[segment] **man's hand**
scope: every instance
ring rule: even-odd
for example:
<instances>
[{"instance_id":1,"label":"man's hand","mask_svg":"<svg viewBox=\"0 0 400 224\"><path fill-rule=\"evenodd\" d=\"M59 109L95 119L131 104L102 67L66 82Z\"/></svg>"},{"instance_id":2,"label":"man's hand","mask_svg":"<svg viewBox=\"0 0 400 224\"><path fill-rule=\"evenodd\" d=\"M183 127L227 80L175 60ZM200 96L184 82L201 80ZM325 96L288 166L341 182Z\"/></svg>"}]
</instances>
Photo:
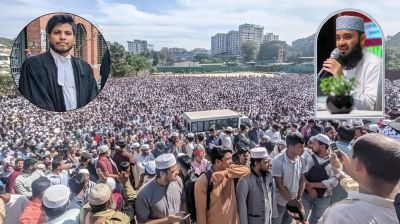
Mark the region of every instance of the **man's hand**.
<instances>
[{"instance_id":1,"label":"man's hand","mask_svg":"<svg viewBox=\"0 0 400 224\"><path fill-rule=\"evenodd\" d=\"M317 198L318 194L316 190L313 188L309 189L308 188L308 193L311 199L313 199Z\"/></svg>"},{"instance_id":2,"label":"man's hand","mask_svg":"<svg viewBox=\"0 0 400 224\"><path fill-rule=\"evenodd\" d=\"M99 182L106 183L107 179L107 176L106 178L104 174L99 167L98 169L97 167L96 172L99 177Z\"/></svg>"},{"instance_id":3,"label":"man's hand","mask_svg":"<svg viewBox=\"0 0 400 224\"><path fill-rule=\"evenodd\" d=\"M224 178L226 174L226 171L220 171L216 172L213 172L212 175L211 179L212 183L216 185L220 183Z\"/></svg>"},{"instance_id":4,"label":"man's hand","mask_svg":"<svg viewBox=\"0 0 400 224\"><path fill-rule=\"evenodd\" d=\"M124 184L128 181L129 181L130 172L124 171L122 171L119 175L119 181L123 184Z\"/></svg>"},{"instance_id":5,"label":"man's hand","mask_svg":"<svg viewBox=\"0 0 400 224\"><path fill-rule=\"evenodd\" d=\"M348 172L350 168L350 164L351 160L347 155L347 154L342 151L338 150L338 154L339 154L338 158L341 163L343 165L344 171L347 173Z\"/></svg>"},{"instance_id":6,"label":"man's hand","mask_svg":"<svg viewBox=\"0 0 400 224\"><path fill-rule=\"evenodd\" d=\"M340 162L336 153L332 153L330 159L330 163L333 169L335 169L339 171L342 170L342 164Z\"/></svg>"},{"instance_id":7,"label":"man's hand","mask_svg":"<svg viewBox=\"0 0 400 224\"><path fill-rule=\"evenodd\" d=\"M180 222L184 220L182 217L175 215L172 215L168 216L168 222L171 223Z\"/></svg>"},{"instance_id":8,"label":"man's hand","mask_svg":"<svg viewBox=\"0 0 400 224\"><path fill-rule=\"evenodd\" d=\"M343 72L342 65L335 60L335 59L330 58L326 60L325 60L323 64L323 69L328 72L329 72L334 75L335 78L337 78L341 76L343 76Z\"/></svg>"}]
</instances>

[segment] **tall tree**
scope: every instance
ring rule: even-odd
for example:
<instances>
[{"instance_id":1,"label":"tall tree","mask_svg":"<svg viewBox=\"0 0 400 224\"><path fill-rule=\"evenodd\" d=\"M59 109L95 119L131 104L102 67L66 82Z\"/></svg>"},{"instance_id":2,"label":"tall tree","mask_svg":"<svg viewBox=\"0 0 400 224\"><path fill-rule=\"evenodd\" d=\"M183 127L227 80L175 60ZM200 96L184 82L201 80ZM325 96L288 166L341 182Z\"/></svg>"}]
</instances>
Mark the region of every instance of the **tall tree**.
<instances>
[{"instance_id":1,"label":"tall tree","mask_svg":"<svg viewBox=\"0 0 400 224\"><path fill-rule=\"evenodd\" d=\"M258 46L256 42L254 41L247 41L243 43L242 43L240 48L241 52L241 56L242 56L245 62L251 61L256 59L256 56L258 52Z\"/></svg>"},{"instance_id":2,"label":"tall tree","mask_svg":"<svg viewBox=\"0 0 400 224\"><path fill-rule=\"evenodd\" d=\"M261 43L260 50L258 53L257 59L260 60L276 60L278 56L278 52L279 48L283 48L283 60L286 61L287 57L291 55L292 54L288 54L288 52L290 49L290 47L286 42L282 41L271 41L267 42Z\"/></svg>"},{"instance_id":3,"label":"tall tree","mask_svg":"<svg viewBox=\"0 0 400 224\"><path fill-rule=\"evenodd\" d=\"M113 76L119 77L123 76L127 76L131 70L131 69L126 60L125 61L126 55L126 54L125 50L123 46L117 42L115 42L109 45L110 51L111 63L111 67L110 74Z\"/></svg>"},{"instance_id":4,"label":"tall tree","mask_svg":"<svg viewBox=\"0 0 400 224\"><path fill-rule=\"evenodd\" d=\"M129 65L131 68L135 73L136 74L140 71L146 70L150 68L151 66L146 57L140 55L136 55L130 54L127 57L127 61Z\"/></svg>"}]
</instances>

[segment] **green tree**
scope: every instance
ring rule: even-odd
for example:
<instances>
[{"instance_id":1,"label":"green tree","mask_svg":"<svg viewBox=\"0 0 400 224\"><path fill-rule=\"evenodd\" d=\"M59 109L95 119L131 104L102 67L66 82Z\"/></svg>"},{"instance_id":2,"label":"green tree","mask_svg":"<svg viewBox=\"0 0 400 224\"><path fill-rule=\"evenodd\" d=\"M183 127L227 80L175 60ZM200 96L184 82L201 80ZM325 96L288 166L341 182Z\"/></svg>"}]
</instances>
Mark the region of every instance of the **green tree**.
<instances>
[{"instance_id":1,"label":"green tree","mask_svg":"<svg viewBox=\"0 0 400 224\"><path fill-rule=\"evenodd\" d=\"M151 66L146 57L142 55L135 55L127 53L122 45L116 42L110 45L111 61L111 74L114 76L119 77L133 75L137 74L140 71L149 69Z\"/></svg>"},{"instance_id":2,"label":"green tree","mask_svg":"<svg viewBox=\"0 0 400 224\"><path fill-rule=\"evenodd\" d=\"M129 66L130 71L135 73L136 74L140 71L146 70L150 68L151 66L147 58L141 55L128 54L126 58L126 60Z\"/></svg>"},{"instance_id":3,"label":"green tree","mask_svg":"<svg viewBox=\"0 0 400 224\"><path fill-rule=\"evenodd\" d=\"M256 55L257 55L259 49L257 43L254 41L249 41L242 43L242 44L240 48L241 54L245 62L251 61L256 59Z\"/></svg>"},{"instance_id":4,"label":"green tree","mask_svg":"<svg viewBox=\"0 0 400 224\"><path fill-rule=\"evenodd\" d=\"M289 45L286 42L282 41L268 41L270 42L265 42L261 44L260 49L258 53L257 60L276 60L278 55L278 49L282 47L283 49L283 59L285 62L287 58L290 57L292 58L293 54L291 49Z\"/></svg>"},{"instance_id":5,"label":"green tree","mask_svg":"<svg viewBox=\"0 0 400 224\"><path fill-rule=\"evenodd\" d=\"M156 51L153 55L153 59L152 66L157 66L159 64L160 60L160 54L157 52Z\"/></svg>"},{"instance_id":6,"label":"green tree","mask_svg":"<svg viewBox=\"0 0 400 224\"><path fill-rule=\"evenodd\" d=\"M113 42L115 43L110 44L109 48L110 48L111 65L111 69L110 74L113 76L119 77L123 76L127 76L131 70L130 66L129 65L125 59L126 55L127 55L123 46L117 42Z\"/></svg>"},{"instance_id":7,"label":"green tree","mask_svg":"<svg viewBox=\"0 0 400 224\"><path fill-rule=\"evenodd\" d=\"M193 59L195 60L193 61L200 62L205 60L209 60L207 61L211 60L210 54L209 56L207 53L199 53L195 55Z\"/></svg>"}]
</instances>

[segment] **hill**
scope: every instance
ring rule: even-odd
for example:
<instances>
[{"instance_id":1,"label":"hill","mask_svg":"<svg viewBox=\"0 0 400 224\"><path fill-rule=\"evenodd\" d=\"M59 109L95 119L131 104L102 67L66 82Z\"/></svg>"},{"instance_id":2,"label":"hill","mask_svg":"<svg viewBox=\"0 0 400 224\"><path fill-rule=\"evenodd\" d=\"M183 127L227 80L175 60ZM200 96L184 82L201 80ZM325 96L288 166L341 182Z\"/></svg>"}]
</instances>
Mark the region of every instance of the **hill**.
<instances>
[{"instance_id":1,"label":"hill","mask_svg":"<svg viewBox=\"0 0 400 224\"><path fill-rule=\"evenodd\" d=\"M292 42L292 44L293 50L297 52L298 54L299 55L303 57L313 57L314 55L314 50L315 34L312 35L304 38L298 39Z\"/></svg>"},{"instance_id":2,"label":"hill","mask_svg":"<svg viewBox=\"0 0 400 224\"><path fill-rule=\"evenodd\" d=\"M6 38L0 37L0 44L3 44L4 45L8 48L12 48L14 41L14 40Z\"/></svg>"}]
</instances>

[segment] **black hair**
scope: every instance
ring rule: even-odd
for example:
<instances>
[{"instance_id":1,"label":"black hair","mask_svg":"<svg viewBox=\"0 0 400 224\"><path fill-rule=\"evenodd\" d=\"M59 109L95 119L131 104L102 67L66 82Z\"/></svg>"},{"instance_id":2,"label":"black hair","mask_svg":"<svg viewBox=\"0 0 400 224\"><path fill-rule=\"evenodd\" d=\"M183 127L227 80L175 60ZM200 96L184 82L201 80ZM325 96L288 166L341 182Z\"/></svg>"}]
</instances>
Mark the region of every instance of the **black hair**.
<instances>
[{"instance_id":1,"label":"black hair","mask_svg":"<svg viewBox=\"0 0 400 224\"><path fill-rule=\"evenodd\" d=\"M245 124L240 124L240 129L241 131L245 131L247 127Z\"/></svg>"},{"instance_id":2,"label":"black hair","mask_svg":"<svg viewBox=\"0 0 400 224\"><path fill-rule=\"evenodd\" d=\"M316 123L314 119L310 119L309 118L308 123L314 123L315 124Z\"/></svg>"},{"instance_id":3,"label":"black hair","mask_svg":"<svg viewBox=\"0 0 400 224\"><path fill-rule=\"evenodd\" d=\"M197 137L199 141L203 141L205 138L204 134L200 133Z\"/></svg>"},{"instance_id":4,"label":"black hair","mask_svg":"<svg viewBox=\"0 0 400 224\"><path fill-rule=\"evenodd\" d=\"M33 158L29 158L24 160L23 170L28 170L32 167L30 166L34 166L34 165L37 161L37 160Z\"/></svg>"},{"instance_id":5,"label":"black hair","mask_svg":"<svg viewBox=\"0 0 400 224\"><path fill-rule=\"evenodd\" d=\"M253 167L255 167L255 162L261 163L260 162L264 159L260 158L250 158L250 165L251 169Z\"/></svg>"},{"instance_id":6,"label":"black hair","mask_svg":"<svg viewBox=\"0 0 400 224\"><path fill-rule=\"evenodd\" d=\"M361 35L366 33L363 31L357 31L359 39L360 42L361 40Z\"/></svg>"},{"instance_id":7,"label":"black hair","mask_svg":"<svg viewBox=\"0 0 400 224\"><path fill-rule=\"evenodd\" d=\"M382 180L388 183L395 184L399 182L400 178L400 142L396 141L396 140L381 134L366 134L358 139L355 143L353 147L353 158L356 158L361 161L364 165L368 173L368 175L374 178L374 180Z\"/></svg>"},{"instance_id":8,"label":"black hair","mask_svg":"<svg viewBox=\"0 0 400 224\"><path fill-rule=\"evenodd\" d=\"M177 157L177 162L187 170L189 170L191 167L191 158L187 155L184 155Z\"/></svg>"},{"instance_id":9,"label":"black hair","mask_svg":"<svg viewBox=\"0 0 400 224\"><path fill-rule=\"evenodd\" d=\"M216 163L216 159L217 160L223 161L222 160L226 153L232 153L232 150L228 148L219 146L215 146L211 151L211 163L214 164Z\"/></svg>"},{"instance_id":10,"label":"black hair","mask_svg":"<svg viewBox=\"0 0 400 224\"><path fill-rule=\"evenodd\" d=\"M52 164L52 170L54 170L58 168L58 166L60 166L62 161L62 157L61 156L58 156L54 157L51 166Z\"/></svg>"},{"instance_id":11,"label":"black hair","mask_svg":"<svg viewBox=\"0 0 400 224\"><path fill-rule=\"evenodd\" d=\"M80 193L84 188L86 183L85 174L81 173L78 173L78 174L74 176L68 180L68 185L72 193L74 193L76 195Z\"/></svg>"},{"instance_id":12,"label":"black hair","mask_svg":"<svg viewBox=\"0 0 400 224\"><path fill-rule=\"evenodd\" d=\"M327 127L325 129L325 133L329 133L332 129L333 130L334 127L332 126Z\"/></svg>"},{"instance_id":13,"label":"black hair","mask_svg":"<svg viewBox=\"0 0 400 224\"><path fill-rule=\"evenodd\" d=\"M56 15L49 19L49 20L46 27L46 32L50 35L52 31L56 25L61 24L66 24L66 23L71 25L74 35L76 34L77 26L72 16L67 14L63 14L59 15Z\"/></svg>"},{"instance_id":14,"label":"black hair","mask_svg":"<svg viewBox=\"0 0 400 224\"><path fill-rule=\"evenodd\" d=\"M248 148L244 147L244 148L239 149L237 153L239 155L245 154L245 153L249 152Z\"/></svg>"},{"instance_id":15,"label":"black hair","mask_svg":"<svg viewBox=\"0 0 400 224\"><path fill-rule=\"evenodd\" d=\"M291 124L292 126L293 127L296 129L298 128L298 125L294 123Z\"/></svg>"},{"instance_id":16,"label":"black hair","mask_svg":"<svg viewBox=\"0 0 400 224\"><path fill-rule=\"evenodd\" d=\"M190 142L194 141L194 137L187 137L188 141Z\"/></svg>"},{"instance_id":17,"label":"black hair","mask_svg":"<svg viewBox=\"0 0 400 224\"><path fill-rule=\"evenodd\" d=\"M299 143L304 144L305 142L305 141L301 134L300 134L296 132L295 133L291 133L286 136L286 144L288 149L291 144L293 146Z\"/></svg>"},{"instance_id":18,"label":"black hair","mask_svg":"<svg viewBox=\"0 0 400 224\"><path fill-rule=\"evenodd\" d=\"M32 190L32 197L37 197L44 193L45 190L51 186L51 181L47 178L43 176L40 177L32 182L31 186Z\"/></svg>"},{"instance_id":19,"label":"black hair","mask_svg":"<svg viewBox=\"0 0 400 224\"><path fill-rule=\"evenodd\" d=\"M50 220L60 216L66 212L69 208L69 204L68 202L63 205L63 206L56 208L49 208L44 205L43 206L44 211L46 215L49 219Z\"/></svg>"},{"instance_id":20,"label":"black hair","mask_svg":"<svg viewBox=\"0 0 400 224\"><path fill-rule=\"evenodd\" d=\"M330 146L318 140L319 144L323 146L325 146L326 149L330 148L328 147Z\"/></svg>"},{"instance_id":21,"label":"black hair","mask_svg":"<svg viewBox=\"0 0 400 224\"><path fill-rule=\"evenodd\" d=\"M311 134L314 135L321 134L322 132L322 130L320 126L316 125L314 126L313 126L311 130Z\"/></svg>"},{"instance_id":22,"label":"black hair","mask_svg":"<svg viewBox=\"0 0 400 224\"><path fill-rule=\"evenodd\" d=\"M157 178L161 177L161 172L165 173L167 175L170 168L162 169L157 169L156 167L156 176Z\"/></svg>"},{"instance_id":23,"label":"black hair","mask_svg":"<svg viewBox=\"0 0 400 224\"><path fill-rule=\"evenodd\" d=\"M98 212L104 211L108 209L108 201L100 205L94 205L90 204L91 209L91 213L94 214Z\"/></svg>"},{"instance_id":24,"label":"black hair","mask_svg":"<svg viewBox=\"0 0 400 224\"><path fill-rule=\"evenodd\" d=\"M17 162L23 161L25 160L21 158L17 158L15 161L15 166L19 163Z\"/></svg>"},{"instance_id":25,"label":"black hair","mask_svg":"<svg viewBox=\"0 0 400 224\"><path fill-rule=\"evenodd\" d=\"M338 135L339 139L346 142L350 142L354 137L354 135L355 133L353 128L347 128L343 126L339 126L337 130Z\"/></svg>"},{"instance_id":26,"label":"black hair","mask_svg":"<svg viewBox=\"0 0 400 224\"><path fill-rule=\"evenodd\" d=\"M280 129L281 127L277 124L273 124L272 127L274 130Z\"/></svg>"}]
</instances>

